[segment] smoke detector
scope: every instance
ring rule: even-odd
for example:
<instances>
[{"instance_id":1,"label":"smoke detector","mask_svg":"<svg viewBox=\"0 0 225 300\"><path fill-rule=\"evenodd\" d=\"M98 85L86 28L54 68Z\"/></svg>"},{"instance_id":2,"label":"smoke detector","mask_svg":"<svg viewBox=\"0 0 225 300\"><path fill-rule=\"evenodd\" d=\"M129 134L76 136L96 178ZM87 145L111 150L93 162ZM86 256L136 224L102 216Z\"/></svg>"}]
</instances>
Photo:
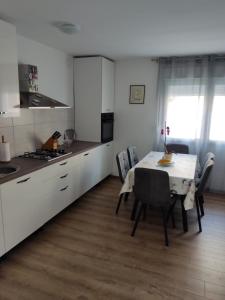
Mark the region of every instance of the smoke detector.
<instances>
[{"instance_id":1,"label":"smoke detector","mask_svg":"<svg viewBox=\"0 0 225 300\"><path fill-rule=\"evenodd\" d=\"M53 25L54 26L59 30L64 33L69 34L74 34L80 31L80 26L79 24L75 24L67 22L54 22Z\"/></svg>"}]
</instances>

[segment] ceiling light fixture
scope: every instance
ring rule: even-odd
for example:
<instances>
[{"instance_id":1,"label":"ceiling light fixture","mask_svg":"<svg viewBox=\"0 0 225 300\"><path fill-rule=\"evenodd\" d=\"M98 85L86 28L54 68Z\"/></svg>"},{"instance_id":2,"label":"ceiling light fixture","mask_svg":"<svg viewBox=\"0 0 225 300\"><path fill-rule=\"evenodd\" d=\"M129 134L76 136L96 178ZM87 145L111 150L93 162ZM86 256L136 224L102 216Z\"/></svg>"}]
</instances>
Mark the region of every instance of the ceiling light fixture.
<instances>
[{"instance_id":1,"label":"ceiling light fixture","mask_svg":"<svg viewBox=\"0 0 225 300\"><path fill-rule=\"evenodd\" d=\"M59 30L64 33L69 34L74 34L80 31L80 26L79 24L75 24L67 22L54 22L53 25L54 26Z\"/></svg>"}]
</instances>

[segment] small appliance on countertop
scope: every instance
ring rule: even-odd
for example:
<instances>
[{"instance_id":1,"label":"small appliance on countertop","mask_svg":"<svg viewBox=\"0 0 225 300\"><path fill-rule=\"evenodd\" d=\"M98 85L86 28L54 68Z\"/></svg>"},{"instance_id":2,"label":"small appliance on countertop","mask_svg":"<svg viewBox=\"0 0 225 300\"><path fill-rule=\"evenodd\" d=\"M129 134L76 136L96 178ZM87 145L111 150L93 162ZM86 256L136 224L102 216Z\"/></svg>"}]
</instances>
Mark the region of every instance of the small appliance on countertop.
<instances>
[{"instance_id":1,"label":"small appliance on countertop","mask_svg":"<svg viewBox=\"0 0 225 300\"><path fill-rule=\"evenodd\" d=\"M29 159L34 159L47 161L51 161L56 159L59 158L66 156L72 153L73 152L67 152L63 149L55 150L49 150L37 149L36 151L32 152L24 152L24 154L17 157Z\"/></svg>"},{"instance_id":2,"label":"small appliance on countertop","mask_svg":"<svg viewBox=\"0 0 225 300\"><path fill-rule=\"evenodd\" d=\"M10 150L10 146L9 142L7 142L6 143L5 138L6 137L2 136L2 140L0 144L0 161L3 162L10 162L11 158Z\"/></svg>"},{"instance_id":3,"label":"small appliance on countertop","mask_svg":"<svg viewBox=\"0 0 225 300\"><path fill-rule=\"evenodd\" d=\"M76 134L74 129L66 129L64 133L64 144L65 146L69 146L73 143L76 138Z\"/></svg>"}]
</instances>

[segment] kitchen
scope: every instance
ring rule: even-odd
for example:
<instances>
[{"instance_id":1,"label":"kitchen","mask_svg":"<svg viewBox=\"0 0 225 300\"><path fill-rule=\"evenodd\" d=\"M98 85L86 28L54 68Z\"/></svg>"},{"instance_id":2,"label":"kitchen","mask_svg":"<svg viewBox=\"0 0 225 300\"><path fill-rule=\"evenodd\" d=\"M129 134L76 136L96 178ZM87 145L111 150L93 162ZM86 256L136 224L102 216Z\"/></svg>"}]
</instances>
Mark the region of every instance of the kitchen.
<instances>
[{"instance_id":1,"label":"kitchen","mask_svg":"<svg viewBox=\"0 0 225 300\"><path fill-rule=\"evenodd\" d=\"M203 7L201 1L133 1L77 0L73 1L45 0L2 0L0 11L0 299L47 299L83 300L88 299L119 299L123 300L150 299L193 299L216 300L225 298L224 249L225 204L224 199L225 185L224 181L225 161L223 154L225 135L219 128L224 124L219 108L215 117L211 114L213 102L225 102L225 56L213 53L224 53L224 4L213 5L211 1ZM209 148L199 142L208 142L206 137L199 139L197 127L201 125L205 132L210 129L210 119L214 120L214 135L222 141L209 141ZM154 208L154 198L165 196L165 207ZM211 173L206 186L200 189L203 176L209 169ZM186 150L169 151L170 140ZM148 177L150 173L166 176L164 182ZM144 172L144 177L139 173L139 191L144 192L138 194L138 172ZM220 35L217 41L215 26ZM212 19L214 24L204 25ZM214 97L213 90L220 93ZM168 215L163 213L168 208Z\"/></svg>"},{"instance_id":2,"label":"kitchen","mask_svg":"<svg viewBox=\"0 0 225 300\"><path fill-rule=\"evenodd\" d=\"M77 136L75 142L75 136L73 119L68 119L73 109L67 104L59 102L45 95L38 93L39 77L42 73L38 74L39 69L32 65L19 63L19 84L17 76L17 54L4 51L5 57L1 55L2 59L15 63L7 79L7 85L2 93L2 114L8 122L10 116L13 123L14 143L9 143L4 140L1 145L1 162L0 171L10 173L1 175L1 200L2 204L1 255L3 255L20 242L106 177L111 174L113 151L112 145L114 88L113 73L113 62L103 57L96 57L75 59L76 73L76 82L80 83L76 91L80 100L76 103L78 113L77 118ZM1 21L1 29L7 37L9 44L14 42L14 49L16 49L16 30L14 26ZM104 95L97 94L91 98L92 104L84 101L87 95L82 92L98 92L101 85ZM86 83L80 74L91 82L92 77L99 80L99 84L93 81L93 86L88 89L82 89ZM32 116L33 120L34 136L30 133L25 137L26 132L21 132L24 127L31 127ZM19 90L12 93L15 97L11 103L10 87L12 86L19 87L20 91L20 100L19 96ZM4 105L4 95L8 92L10 100ZM4 126L1 133L4 139L10 139L9 135L4 133ZM100 82L103 68L104 83ZM88 70L95 67L93 75ZM103 86L110 87L109 93ZM55 94L55 84L51 95ZM14 150L15 158L10 157ZM18 136L18 128L22 134ZM92 117L88 116L88 112L91 112ZM97 113L94 117L94 108ZM8 111L3 111L6 106ZM88 125L88 120L93 122ZM80 120L78 115L83 116ZM12 148L11 153L8 147Z\"/></svg>"}]
</instances>

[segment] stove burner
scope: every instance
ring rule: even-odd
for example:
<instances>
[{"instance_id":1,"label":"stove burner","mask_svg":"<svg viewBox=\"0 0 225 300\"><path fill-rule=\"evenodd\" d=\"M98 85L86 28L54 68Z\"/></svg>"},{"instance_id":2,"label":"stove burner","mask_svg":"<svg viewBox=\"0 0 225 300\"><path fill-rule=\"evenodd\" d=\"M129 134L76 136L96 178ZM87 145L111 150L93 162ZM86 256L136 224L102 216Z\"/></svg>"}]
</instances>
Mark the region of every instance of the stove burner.
<instances>
[{"instance_id":1,"label":"stove burner","mask_svg":"<svg viewBox=\"0 0 225 300\"><path fill-rule=\"evenodd\" d=\"M56 151L52 151L48 150L37 149L36 151L32 152L24 152L24 154L19 156L19 157L26 158L36 159L41 160L50 161L57 158L70 154L71 154L71 152L67 153L64 149L60 149Z\"/></svg>"}]
</instances>

